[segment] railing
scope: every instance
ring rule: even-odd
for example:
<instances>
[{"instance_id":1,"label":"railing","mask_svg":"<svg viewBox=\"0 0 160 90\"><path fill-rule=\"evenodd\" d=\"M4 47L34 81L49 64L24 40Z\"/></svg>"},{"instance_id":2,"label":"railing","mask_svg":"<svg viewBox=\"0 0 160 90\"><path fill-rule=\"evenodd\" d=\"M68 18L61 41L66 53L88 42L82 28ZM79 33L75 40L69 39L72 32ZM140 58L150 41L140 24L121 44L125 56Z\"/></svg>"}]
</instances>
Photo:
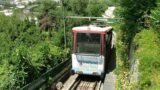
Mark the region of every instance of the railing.
<instances>
[{"instance_id":1,"label":"railing","mask_svg":"<svg viewBox=\"0 0 160 90\"><path fill-rule=\"evenodd\" d=\"M41 88L43 85L47 83L50 78L52 78L52 83L54 83L58 82L58 80L62 77L68 72L69 72L69 71L71 67L71 60L65 60L65 61L61 63L53 68L49 70L37 79L21 88L20 90L33 90Z\"/></svg>"}]
</instances>

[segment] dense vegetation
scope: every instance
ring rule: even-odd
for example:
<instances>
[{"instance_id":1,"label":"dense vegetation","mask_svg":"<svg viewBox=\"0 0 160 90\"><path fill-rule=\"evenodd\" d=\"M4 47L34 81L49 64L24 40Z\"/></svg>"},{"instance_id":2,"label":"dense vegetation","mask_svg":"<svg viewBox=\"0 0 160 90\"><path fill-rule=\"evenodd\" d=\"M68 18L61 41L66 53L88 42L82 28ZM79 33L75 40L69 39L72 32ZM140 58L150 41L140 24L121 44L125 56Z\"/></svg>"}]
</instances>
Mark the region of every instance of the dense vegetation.
<instances>
[{"instance_id":1,"label":"dense vegetation","mask_svg":"<svg viewBox=\"0 0 160 90\"><path fill-rule=\"evenodd\" d=\"M12 17L8 17L1 15L0 16L1 19L0 24L0 28L1 26L0 33L0 41L1 39L0 48L1 67L0 74L1 81L0 82L0 88L5 89L9 89L7 88L13 89L21 87L25 84L33 80L38 77L47 70L56 65L64 59L66 58L68 53L67 49L62 49L61 46L60 48L57 42L60 42L62 37L57 37L58 34L62 34L53 31L51 32L42 32L39 27L35 26L35 24L27 21L22 21L18 19L18 18L14 16ZM59 44L63 44L64 43L59 43ZM56 40L56 42L53 41Z\"/></svg>"},{"instance_id":2,"label":"dense vegetation","mask_svg":"<svg viewBox=\"0 0 160 90\"><path fill-rule=\"evenodd\" d=\"M136 54L139 59L140 65L139 63L140 78L138 84L139 85L138 87L142 90L159 90L160 88L159 82L160 80L160 62L160 46L159 48L160 42L160 32L159 30L160 20L159 16L160 17L159 11L160 7L159 3L160 1L157 0L157 7L151 10L151 16L150 14L151 20L151 24L150 29L144 29L143 31L136 35L135 39L137 43L138 47L137 51L136 49Z\"/></svg>"},{"instance_id":3,"label":"dense vegetation","mask_svg":"<svg viewBox=\"0 0 160 90\"><path fill-rule=\"evenodd\" d=\"M136 51L136 57L138 57L140 63L139 66L140 77L139 82L137 86L142 90L159 90L160 88L160 84L159 86L160 80L160 60L159 62L160 56L159 57L160 52L160 48L159 46L160 40L158 39L158 35L155 31L151 30L143 30L143 31L137 34L135 38L135 40L136 44L137 42L138 48Z\"/></svg>"},{"instance_id":4,"label":"dense vegetation","mask_svg":"<svg viewBox=\"0 0 160 90\"><path fill-rule=\"evenodd\" d=\"M159 0L142 0L138 1L132 0L123 0L118 3L120 3L120 7L118 9L117 14L119 17L123 17L124 20L122 22L118 27L120 31L119 32L119 39L117 44L118 50L117 48L118 56L118 64L119 66L117 72L118 70L118 81L117 85L118 85L117 89L128 90L133 90L137 89L144 90L159 90L159 85L158 85L160 77L159 76L160 72L159 71L160 64L159 58L160 60L159 53L159 46L160 42L159 33L159 24L160 26L159 19L160 15L159 14L159 8L160 8L159 4ZM130 78L132 73L130 71L131 67L130 67L132 63L130 59L130 51L133 43L136 43L136 50L135 54L136 61L137 59L139 63L138 66L138 82L131 83Z\"/></svg>"},{"instance_id":5,"label":"dense vegetation","mask_svg":"<svg viewBox=\"0 0 160 90\"><path fill-rule=\"evenodd\" d=\"M63 16L65 13L65 16L70 15L93 16L98 16L102 14L106 8L107 7L106 2L105 0L101 0L98 2L95 0L89 1L91 0L86 0L85 2L81 2L81 0L77 1L78 0L62 0L62 2L55 2L52 0L41 0L34 4L37 4L37 6L31 9L31 16L35 16L38 17L38 25L36 25L34 20L30 20L26 18L21 17L22 13L21 10L15 10L14 15L11 17L7 17L3 15L0 15L0 41L1 39L0 48L0 85L0 89L5 90L19 89L25 85L39 77L40 75L61 62L70 56L69 54L72 42L71 41L71 33L70 31L73 26L75 26L89 23L88 20L79 20L67 19L65 20L66 26L66 32L67 42L65 46L64 37L64 33L63 28L64 21Z\"/></svg>"}]
</instances>

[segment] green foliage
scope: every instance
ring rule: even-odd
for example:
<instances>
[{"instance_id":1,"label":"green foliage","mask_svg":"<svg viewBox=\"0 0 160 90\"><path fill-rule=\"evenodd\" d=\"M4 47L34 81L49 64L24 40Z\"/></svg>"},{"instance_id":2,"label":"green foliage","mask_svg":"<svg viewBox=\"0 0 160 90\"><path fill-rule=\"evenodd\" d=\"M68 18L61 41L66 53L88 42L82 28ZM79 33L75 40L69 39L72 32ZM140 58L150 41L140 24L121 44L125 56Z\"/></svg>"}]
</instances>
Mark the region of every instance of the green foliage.
<instances>
[{"instance_id":1,"label":"green foliage","mask_svg":"<svg viewBox=\"0 0 160 90\"><path fill-rule=\"evenodd\" d=\"M62 38L62 34L58 32L54 31L47 32L41 31L39 27L35 26L33 23L26 21L28 20L23 21L19 20L20 19L14 16L12 17L8 17L1 15L0 16L0 20L1 18L0 25L0 41L1 39L0 48L0 64L1 62L0 68L1 66L0 73L0 89L18 89L26 84L39 77L40 75L56 65L61 62L66 58L67 58L68 52L69 54L68 49L63 49L59 46L63 43L61 42L60 42ZM52 39L56 42L58 42L58 44L53 42ZM56 35L59 35L58 38Z\"/></svg>"},{"instance_id":2,"label":"green foliage","mask_svg":"<svg viewBox=\"0 0 160 90\"><path fill-rule=\"evenodd\" d=\"M139 27L143 27L147 24L144 23L149 23L146 20L147 17L146 16L151 14L151 10L156 6L156 0L141 0L137 1L133 0L123 0L120 2L121 8L122 6L121 10L122 8L121 13L120 11L122 17L123 17L125 22L123 26L122 26L124 34L125 35L123 39L125 40L122 40L126 43L130 44L130 43L133 39L136 34L137 33L139 32L141 28Z\"/></svg>"},{"instance_id":3,"label":"green foliage","mask_svg":"<svg viewBox=\"0 0 160 90\"><path fill-rule=\"evenodd\" d=\"M155 9L151 11L151 15L150 18L151 16L152 26L158 31L160 30L158 30L160 27L160 4L158 4L156 8ZM160 3L160 1L156 2L158 3Z\"/></svg>"},{"instance_id":4,"label":"green foliage","mask_svg":"<svg viewBox=\"0 0 160 90\"><path fill-rule=\"evenodd\" d=\"M122 0L121 2L121 6L123 9L122 15L123 17L124 18L129 21L136 22L138 23L138 20L142 18L144 15L149 14L150 14L151 9L153 9L156 5L156 0L135 0L137 1L133 0Z\"/></svg>"},{"instance_id":5,"label":"green foliage","mask_svg":"<svg viewBox=\"0 0 160 90\"><path fill-rule=\"evenodd\" d=\"M87 0L84 1L80 0L63 0L63 3L62 1L64 7L61 6L61 3L56 2L52 0L39 0L37 4L37 6L32 9L34 15L35 14L39 19L39 25L37 26L32 22L27 21L29 20L24 20L22 21L17 14L16 14L11 17L7 17L3 15L0 14L0 42L1 40L0 47L0 83L0 90L8 89L10 90L15 89L19 89L25 85L39 77L40 75L61 62L65 59L71 56L69 54L70 49L66 48L65 50L64 47L64 33L63 29L64 21L63 16L72 15L72 16L76 15L89 16L98 16L102 14L106 8L105 0L99 0L98 3L94 0L95 1ZM72 39L71 37L72 35L70 31L72 27L87 24L91 21L85 20L69 19L65 19L66 26L67 46L71 47L72 43ZM15 13L22 13L21 10L15 10ZM90 1L91 3L88 2Z\"/></svg>"},{"instance_id":6,"label":"green foliage","mask_svg":"<svg viewBox=\"0 0 160 90\"><path fill-rule=\"evenodd\" d=\"M100 1L94 0L89 0L89 2L86 8L87 17L88 16L101 16L102 15L102 11L103 13L107 8L107 1L105 0L98 0Z\"/></svg>"},{"instance_id":7,"label":"green foliage","mask_svg":"<svg viewBox=\"0 0 160 90\"><path fill-rule=\"evenodd\" d=\"M100 16L102 15L102 11L103 13L107 8L108 2L105 0L97 0L99 1L95 0L83 0L85 1L79 0L64 0L62 1L64 8L65 6L66 11L71 11L78 15L83 16Z\"/></svg>"},{"instance_id":8,"label":"green foliage","mask_svg":"<svg viewBox=\"0 0 160 90\"><path fill-rule=\"evenodd\" d=\"M158 34L156 33L152 30L143 30L143 31L136 35L135 40L136 44L137 42L138 47L136 51L136 55L139 59L140 64L139 67L140 76L139 79L140 77L139 84L139 88L142 90L158 90L160 87L159 83L160 83L160 63L159 59L160 59L159 53L160 55L160 50L159 43L160 43L158 38Z\"/></svg>"},{"instance_id":9,"label":"green foliage","mask_svg":"<svg viewBox=\"0 0 160 90\"><path fill-rule=\"evenodd\" d=\"M66 11L70 11L75 13L79 15L86 15L85 8L87 8L87 7L89 0L82 0L84 1L80 0L62 0L63 5L66 10Z\"/></svg>"},{"instance_id":10,"label":"green foliage","mask_svg":"<svg viewBox=\"0 0 160 90\"><path fill-rule=\"evenodd\" d=\"M38 6L32 9L34 10L31 11L36 12L38 12L38 15L36 15L40 20L40 22L39 23L42 30L47 30L51 29L51 28L56 26L58 20L57 20L59 16L57 15L57 11L59 11L58 8L59 10L58 6L59 4L54 1L49 0L45 1L47 0L41 0L40 2L39 0Z\"/></svg>"},{"instance_id":11,"label":"green foliage","mask_svg":"<svg viewBox=\"0 0 160 90\"><path fill-rule=\"evenodd\" d=\"M121 48L120 54L122 54L122 61L119 63L123 62L122 65L126 69L122 70L121 68L122 72L126 72L129 76L129 71L125 70L130 68L129 67L130 60L128 60L131 42L136 42L138 46L136 52L136 56L139 60L140 64L139 67L139 71L140 75L139 78L139 82L132 85L129 85L130 82L126 83L128 79L123 79L123 76L126 76L122 73L119 75L121 75L119 80L123 86L120 88L127 87L134 90L135 90L134 86L137 90L137 88L141 90L159 90L160 88L160 87L158 84L160 80L158 79L160 78L159 75L160 74L159 69L159 61L160 57L159 56L160 52L159 45L159 40L158 35L154 30L157 31L159 26L159 21L158 23L159 17L159 6L157 7L158 4L156 3L160 0L121 0L120 2L120 6L122 6L118 8L117 15L123 18L123 22L121 28L121 37L120 35L121 40L121 44L122 44L120 48ZM153 26L153 30L147 29L143 29L146 28L152 28ZM129 90L125 88L124 90ZM135 86L139 86L140 87L137 87ZM156 26L156 30L155 28Z\"/></svg>"}]
</instances>

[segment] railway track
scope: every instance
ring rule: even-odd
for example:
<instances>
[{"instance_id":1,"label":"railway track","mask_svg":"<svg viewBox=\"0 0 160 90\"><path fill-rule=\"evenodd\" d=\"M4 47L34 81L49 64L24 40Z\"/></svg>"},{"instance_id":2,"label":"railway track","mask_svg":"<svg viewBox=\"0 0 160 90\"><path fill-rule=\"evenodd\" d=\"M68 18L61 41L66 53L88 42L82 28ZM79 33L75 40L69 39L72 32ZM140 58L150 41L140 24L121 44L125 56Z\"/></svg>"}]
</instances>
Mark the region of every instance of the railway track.
<instances>
[{"instance_id":1,"label":"railway track","mask_svg":"<svg viewBox=\"0 0 160 90\"><path fill-rule=\"evenodd\" d=\"M71 90L100 90L101 84L101 82L99 78L95 76L82 76L82 75L78 77L77 78L70 88L68 89Z\"/></svg>"}]
</instances>

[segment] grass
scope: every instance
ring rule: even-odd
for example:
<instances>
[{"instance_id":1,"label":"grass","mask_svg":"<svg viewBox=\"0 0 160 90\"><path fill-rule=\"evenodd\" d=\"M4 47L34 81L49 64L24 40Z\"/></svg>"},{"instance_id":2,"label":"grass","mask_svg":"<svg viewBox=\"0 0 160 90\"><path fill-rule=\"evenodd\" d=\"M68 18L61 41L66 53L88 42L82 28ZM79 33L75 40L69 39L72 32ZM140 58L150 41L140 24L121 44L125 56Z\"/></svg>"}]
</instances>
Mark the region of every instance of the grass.
<instances>
[{"instance_id":1,"label":"grass","mask_svg":"<svg viewBox=\"0 0 160 90\"><path fill-rule=\"evenodd\" d=\"M118 32L117 45L117 63L118 67L116 68L115 72L117 76L116 86L116 90L137 90L135 89L144 90L160 90L160 43L159 34L153 30L142 30L141 32L137 33L134 39L134 41L136 44L135 56L139 62L138 70L139 72L138 82L133 83L129 83L129 78L130 72L129 68L126 67L125 60L129 61L128 60L127 57L125 54L126 47L124 43L122 42L120 38L121 36L121 32Z\"/></svg>"},{"instance_id":2,"label":"grass","mask_svg":"<svg viewBox=\"0 0 160 90\"><path fill-rule=\"evenodd\" d=\"M115 25L114 28L117 35L116 46L116 66L117 66L115 71L114 71L117 76L116 79L116 90L129 90L130 86L129 88L129 81L128 83L129 79L128 81L129 69L126 67L129 67L125 64L127 64L126 61L128 60L126 52L127 47L123 41L122 43L122 34L123 36L122 32L123 33L120 27L122 25Z\"/></svg>"},{"instance_id":3,"label":"grass","mask_svg":"<svg viewBox=\"0 0 160 90\"><path fill-rule=\"evenodd\" d=\"M142 90L160 90L160 46L159 46L160 44L158 36L158 34L152 30L142 30L141 32L137 34L134 40L136 43L138 47L137 46L136 52L136 56L139 60L140 64L139 65L139 82L137 84L139 89Z\"/></svg>"}]
</instances>

